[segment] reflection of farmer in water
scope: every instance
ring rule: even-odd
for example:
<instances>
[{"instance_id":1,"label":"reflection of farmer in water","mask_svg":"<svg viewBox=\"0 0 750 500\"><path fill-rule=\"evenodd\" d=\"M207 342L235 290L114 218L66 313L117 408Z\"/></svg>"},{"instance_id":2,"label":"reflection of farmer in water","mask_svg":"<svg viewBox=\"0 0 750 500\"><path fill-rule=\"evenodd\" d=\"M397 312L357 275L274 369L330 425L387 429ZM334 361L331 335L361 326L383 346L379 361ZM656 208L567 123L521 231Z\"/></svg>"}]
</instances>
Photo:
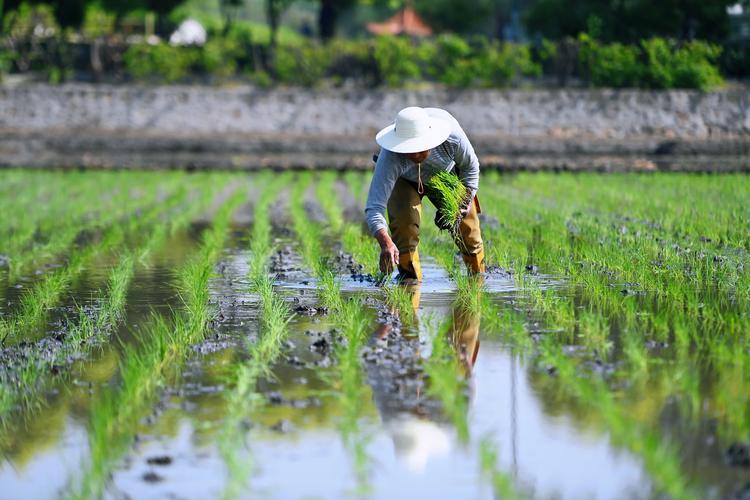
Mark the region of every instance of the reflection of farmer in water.
<instances>
[{"instance_id":1,"label":"reflection of farmer in water","mask_svg":"<svg viewBox=\"0 0 750 500\"><path fill-rule=\"evenodd\" d=\"M375 403L385 427L391 435L397 455L410 469L418 471L423 469L430 457L444 454L449 451L451 441L447 433L446 420L442 413L439 401L427 396L422 366L421 345L418 336L411 335L407 324L398 335L394 334L394 324L386 321L374 332L369 346L370 354L365 354L368 385L371 386ZM479 348L479 331L480 321L478 313L457 304L452 310L452 325L448 333L450 340L467 376L470 376ZM415 312L419 306L420 296L419 285L406 287L412 298L412 306Z\"/></svg>"},{"instance_id":2,"label":"reflection of farmer in water","mask_svg":"<svg viewBox=\"0 0 750 500\"><path fill-rule=\"evenodd\" d=\"M425 191L425 186L435 174L442 171L455 173L469 193L460 207L460 222L456 239L470 273L484 272L484 255L478 215L480 209L476 195L479 178L479 163L473 148L466 135L454 117L442 109L410 107L399 112L394 123L379 132L375 138L381 148L370 187L365 211L369 228L381 246L380 271L388 273L397 265L400 277L421 280L422 276L418 255L419 231L421 220L421 200L425 195L441 210L438 198ZM385 212L387 207L390 235L386 227Z\"/></svg>"}]
</instances>

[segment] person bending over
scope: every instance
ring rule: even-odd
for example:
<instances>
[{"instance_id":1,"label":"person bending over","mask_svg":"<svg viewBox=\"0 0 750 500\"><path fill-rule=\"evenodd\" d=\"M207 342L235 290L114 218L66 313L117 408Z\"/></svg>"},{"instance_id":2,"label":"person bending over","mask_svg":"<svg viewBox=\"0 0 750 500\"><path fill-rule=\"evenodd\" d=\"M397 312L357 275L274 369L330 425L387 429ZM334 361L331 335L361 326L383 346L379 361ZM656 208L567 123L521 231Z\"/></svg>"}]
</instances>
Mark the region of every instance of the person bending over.
<instances>
[{"instance_id":1,"label":"person bending over","mask_svg":"<svg viewBox=\"0 0 750 500\"><path fill-rule=\"evenodd\" d=\"M470 193L461 207L461 219L456 241L470 274L484 273L484 255L478 214L481 210L476 196L479 182L479 162L470 141L456 119L447 111L436 108L407 107L398 113L394 123L377 132L376 141L381 147L369 189L365 212L369 229L380 245L381 249L379 265L382 272L391 273L397 266L400 279L423 279L418 253L421 217L421 202L425 194L424 186L436 173L443 171L455 173ZM386 207L388 214L388 225L385 218Z\"/></svg>"}]
</instances>

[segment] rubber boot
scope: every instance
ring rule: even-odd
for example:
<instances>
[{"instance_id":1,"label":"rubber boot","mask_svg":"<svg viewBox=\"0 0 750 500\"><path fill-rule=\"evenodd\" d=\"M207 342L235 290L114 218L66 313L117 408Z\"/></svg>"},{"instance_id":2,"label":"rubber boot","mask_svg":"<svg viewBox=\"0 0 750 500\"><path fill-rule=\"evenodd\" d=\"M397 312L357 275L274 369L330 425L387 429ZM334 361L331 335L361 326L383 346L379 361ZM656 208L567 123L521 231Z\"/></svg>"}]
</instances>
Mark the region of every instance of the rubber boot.
<instances>
[{"instance_id":1,"label":"rubber boot","mask_svg":"<svg viewBox=\"0 0 750 500\"><path fill-rule=\"evenodd\" d=\"M470 275L476 275L485 272L484 251L480 249L480 252L475 254L462 254L463 259L467 267L467 269Z\"/></svg>"},{"instance_id":2,"label":"rubber boot","mask_svg":"<svg viewBox=\"0 0 750 500\"><path fill-rule=\"evenodd\" d=\"M421 281L423 277L418 252L416 249L414 252L400 252L398 268L399 273L398 276L400 280L407 279L413 279Z\"/></svg>"}]
</instances>

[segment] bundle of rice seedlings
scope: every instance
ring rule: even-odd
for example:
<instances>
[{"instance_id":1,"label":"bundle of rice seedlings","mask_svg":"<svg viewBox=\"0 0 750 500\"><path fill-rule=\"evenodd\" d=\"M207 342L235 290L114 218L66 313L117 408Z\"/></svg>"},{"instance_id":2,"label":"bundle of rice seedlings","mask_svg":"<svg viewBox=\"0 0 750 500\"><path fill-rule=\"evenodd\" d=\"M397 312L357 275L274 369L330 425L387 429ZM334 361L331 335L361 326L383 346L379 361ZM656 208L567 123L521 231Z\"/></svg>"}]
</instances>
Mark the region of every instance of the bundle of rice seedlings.
<instances>
[{"instance_id":1,"label":"bundle of rice seedlings","mask_svg":"<svg viewBox=\"0 0 750 500\"><path fill-rule=\"evenodd\" d=\"M469 203L469 191L456 175L453 173L442 171L432 176L424 185L425 190L425 194L436 207L435 224L439 229L448 231L455 240L459 236L459 227L461 220L461 207Z\"/></svg>"}]
</instances>

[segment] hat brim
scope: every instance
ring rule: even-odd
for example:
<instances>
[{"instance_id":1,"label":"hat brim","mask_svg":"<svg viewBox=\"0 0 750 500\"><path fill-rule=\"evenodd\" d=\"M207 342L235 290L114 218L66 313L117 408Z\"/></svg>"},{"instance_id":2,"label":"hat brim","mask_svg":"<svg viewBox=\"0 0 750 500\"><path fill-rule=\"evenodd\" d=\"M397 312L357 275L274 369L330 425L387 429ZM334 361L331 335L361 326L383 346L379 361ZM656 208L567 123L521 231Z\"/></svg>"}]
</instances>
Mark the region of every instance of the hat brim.
<instances>
[{"instance_id":1,"label":"hat brim","mask_svg":"<svg viewBox=\"0 0 750 500\"><path fill-rule=\"evenodd\" d=\"M428 129L426 133L418 137L406 139L397 136L395 132L395 124L389 125L377 133L376 138L377 144L387 150L398 153L415 153L425 151L434 148L441 144L450 136L451 130L450 124L446 121L436 118L431 118Z\"/></svg>"}]
</instances>

